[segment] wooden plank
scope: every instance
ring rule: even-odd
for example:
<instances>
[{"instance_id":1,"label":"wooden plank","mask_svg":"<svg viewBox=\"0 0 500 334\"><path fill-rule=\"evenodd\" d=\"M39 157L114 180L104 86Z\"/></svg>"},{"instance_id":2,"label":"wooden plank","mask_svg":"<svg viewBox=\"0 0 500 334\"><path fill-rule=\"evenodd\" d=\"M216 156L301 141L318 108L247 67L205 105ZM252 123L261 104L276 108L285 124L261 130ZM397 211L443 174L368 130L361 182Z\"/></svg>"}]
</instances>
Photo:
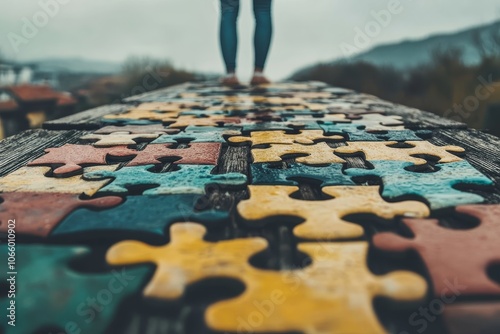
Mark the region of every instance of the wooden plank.
<instances>
[{"instance_id":1,"label":"wooden plank","mask_svg":"<svg viewBox=\"0 0 500 334\"><path fill-rule=\"evenodd\" d=\"M432 113L420 110L399 105L395 105L392 109L388 110L387 114L391 115L395 115L402 116L406 127L410 129L418 130L423 129L466 129L467 125L463 123L441 117Z\"/></svg>"},{"instance_id":2,"label":"wooden plank","mask_svg":"<svg viewBox=\"0 0 500 334\"><path fill-rule=\"evenodd\" d=\"M28 130L0 141L0 176L3 176L25 165L29 162L44 154L44 149L52 147L58 147L68 143L77 143L80 137L90 132L86 131L71 130L67 131L54 131L39 129Z\"/></svg>"},{"instance_id":3,"label":"wooden plank","mask_svg":"<svg viewBox=\"0 0 500 334\"><path fill-rule=\"evenodd\" d=\"M107 105L92 109L68 116L55 120L48 121L43 124L43 128L49 130L69 130L73 129L78 130L92 130L99 129L102 125L100 119L104 116L110 114L115 114L126 111L132 105L122 104L115 104L111 105Z\"/></svg>"}]
</instances>

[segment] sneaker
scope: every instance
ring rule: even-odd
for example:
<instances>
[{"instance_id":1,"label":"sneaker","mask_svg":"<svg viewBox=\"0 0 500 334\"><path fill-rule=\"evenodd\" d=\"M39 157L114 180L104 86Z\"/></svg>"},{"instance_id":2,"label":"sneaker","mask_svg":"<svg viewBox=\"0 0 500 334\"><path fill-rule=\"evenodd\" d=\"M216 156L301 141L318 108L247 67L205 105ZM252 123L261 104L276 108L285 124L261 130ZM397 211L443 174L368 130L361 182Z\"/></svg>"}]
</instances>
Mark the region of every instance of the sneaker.
<instances>
[{"instance_id":1,"label":"sneaker","mask_svg":"<svg viewBox=\"0 0 500 334\"><path fill-rule=\"evenodd\" d=\"M255 72L252 79L250 84L255 86L262 85L270 84L271 82L270 80L266 78L264 74L260 72Z\"/></svg>"},{"instance_id":2,"label":"sneaker","mask_svg":"<svg viewBox=\"0 0 500 334\"><path fill-rule=\"evenodd\" d=\"M230 87L236 87L241 85L236 75L234 74L229 74L226 76L221 78L220 81L221 85L227 86Z\"/></svg>"}]
</instances>

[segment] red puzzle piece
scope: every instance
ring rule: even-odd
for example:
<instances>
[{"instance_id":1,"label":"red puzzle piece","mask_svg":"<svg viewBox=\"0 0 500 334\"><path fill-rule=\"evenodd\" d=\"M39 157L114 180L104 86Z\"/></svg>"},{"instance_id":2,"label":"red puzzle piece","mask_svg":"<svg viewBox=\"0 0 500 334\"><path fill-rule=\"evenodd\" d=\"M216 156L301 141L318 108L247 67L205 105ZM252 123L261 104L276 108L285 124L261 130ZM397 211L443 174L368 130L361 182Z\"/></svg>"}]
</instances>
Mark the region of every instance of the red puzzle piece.
<instances>
[{"instance_id":1,"label":"red puzzle piece","mask_svg":"<svg viewBox=\"0 0 500 334\"><path fill-rule=\"evenodd\" d=\"M8 229L8 220L16 220L15 227L16 233L41 237L47 237L56 226L63 219L74 210L81 207L87 208L98 209L110 208L119 204L122 202L122 197L110 196L86 200L81 200L77 194L57 193L47 193L16 192L12 193L1 193L0 196L4 201L0 204L0 232L6 233Z\"/></svg>"},{"instance_id":2,"label":"red puzzle piece","mask_svg":"<svg viewBox=\"0 0 500 334\"><path fill-rule=\"evenodd\" d=\"M403 219L404 224L409 227L415 236L412 240L390 233L381 233L374 236L374 246L386 251L401 252L408 250L416 250L423 260L428 270L434 286L434 292L436 296L449 295L500 295L500 285L489 278L486 272L489 266L500 263L500 205L470 205L457 207L457 212L475 217L480 220L480 226L467 230L457 230L441 227L438 220L432 219Z\"/></svg>"},{"instance_id":3,"label":"red puzzle piece","mask_svg":"<svg viewBox=\"0 0 500 334\"><path fill-rule=\"evenodd\" d=\"M102 148L98 148L90 145L83 145L65 144L64 146L55 148L49 148L45 150L47 154L29 163L28 166L53 165L64 165L54 169L54 175L57 177L65 174L81 172L82 168L82 165L105 165L107 156L119 157L123 158L136 156L137 151L129 149L125 146L118 146Z\"/></svg>"},{"instance_id":4,"label":"red puzzle piece","mask_svg":"<svg viewBox=\"0 0 500 334\"><path fill-rule=\"evenodd\" d=\"M160 158L179 157L182 159L174 161L175 164L195 164L216 165L220 154L221 147L221 143L190 143L188 148L173 149L171 144L149 144L144 150L135 152L138 154L132 161L127 164L127 166L135 166L161 163Z\"/></svg>"}]
</instances>

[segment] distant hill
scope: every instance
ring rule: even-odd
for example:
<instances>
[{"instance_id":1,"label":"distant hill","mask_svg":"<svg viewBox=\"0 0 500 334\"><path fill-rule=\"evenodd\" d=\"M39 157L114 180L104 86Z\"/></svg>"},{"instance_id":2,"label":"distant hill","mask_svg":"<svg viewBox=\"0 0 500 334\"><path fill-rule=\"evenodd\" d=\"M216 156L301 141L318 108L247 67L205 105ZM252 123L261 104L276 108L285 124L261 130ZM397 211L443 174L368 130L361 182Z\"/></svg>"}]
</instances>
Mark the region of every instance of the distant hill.
<instances>
[{"instance_id":1,"label":"distant hill","mask_svg":"<svg viewBox=\"0 0 500 334\"><path fill-rule=\"evenodd\" d=\"M36 65L40 71L60 72L83 73L106 74L113 74L119 72L121 69L121 64L107 61L92 60L81 58L50 58L46 59L34 60L27 62Z\"/></svg>"},{"instance_id":2,"label":"distant hill","mask_svg":"<svg viewBox=\"0 0 500 334\"><path fill-rule=\"evenodd\" d=\"M330 63L333 64L340 62L357 62L362 61L380 66L392 66L399 69L402 69L418 65L429 61L433 51L440 48L443 49L458 48L462 49L464 62L468 64L474 64L480 62L480 56L474 42L474 36L478 34L483 37L490 36L492 32L496 32L500 31L500 21L497 22L481 26L471 28L454 33L442 34L438 34L419 40L407 40L402 42L380 45L349 58L336 59ZM297 73L306 73L310 67L301 70Z\"/></svg>"}]
</instances>

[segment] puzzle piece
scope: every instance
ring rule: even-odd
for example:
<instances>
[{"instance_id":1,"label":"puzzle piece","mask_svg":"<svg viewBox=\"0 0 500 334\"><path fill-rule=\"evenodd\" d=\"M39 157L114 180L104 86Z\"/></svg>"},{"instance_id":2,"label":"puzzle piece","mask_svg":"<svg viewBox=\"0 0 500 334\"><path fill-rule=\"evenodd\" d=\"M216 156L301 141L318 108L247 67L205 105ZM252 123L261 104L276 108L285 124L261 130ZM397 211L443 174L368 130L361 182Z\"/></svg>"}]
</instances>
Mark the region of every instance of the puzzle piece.
<instances>
[{"instance_id":1,"label":"puzzle piece","mask_svg":"<svg viewBox=\"0 0 500 334\"><path fill-rule=\"evenodd\" d=\"M65 144L64 146L45 149L46 154L43 156L29 163L28 166L38 166L45 165L54 166L63 165L56 168L53 172L56 177L60 177L66 174L70 174L81 173L83 165L106 165L107 163L106 159L109 157L131 158L137 154L137 151L129 149L125 146L119 146L108 148L98 148L88 145L83 145Z\"/></svg>"},{"instance_id":2,"label":"puzzle piece","mask_svg":"<svg viewBox=\"0 0 500 334\"><path fill-rule=\"evenodd\" d=\"M421 130L417 131L407 130L386 130L370 131L370 132L363 130L364 126L356 124L327 122L319 124L324 131L326 135L347 135L347 140L351 142L358 141L421 141L423 137L429 137L432 133L431 131Z\"/></svg>"},{"instance_id":3,"label":"puzzle piece","mask_svg":"<svg viewBox=\"0 0 500 334\"><path fill-rule=\"evenodd\" d=\"M185 132L173 135L163 135L156 139L150 144L180 143L188 142L191 143L226 143L225 137L236 135L241 135L241 131L229 130L224 130L224 128L214 128L220 130L214 131L204 131L192 132L187 130L187 127Z\"/></svg>"},{"instance_id":4,"label":"puzzle piece","mask_svg":"<svg viewBox=\"0 0 500 334\"><path fill-rule=\"evenodd\" d=\"M102 119L109 120L145 120L167 122L174 122L179 115L180 111L172 112L159 112L148 110L133 109L123 113L106 115ZM193 116L185 116L183 117L193 118Z\"/></svg>"},{"instance_id":5,"label":"puzzle piece","mask_svg":"<svg viewBox=\"0 0 500 334\"><path fill-rule=\"evenodd\" d=\"M55 236L78 235L85 233L93 237L98 233L108 232L114 235L118 234L136 239L138 232L164 238L166 228L175 222L182 221L199 221L205 224L212 223L221 223L228 219L229 213L225 211L211 209L207 210L196 210L195 206L202 196L194 194L175 194L171 195L153 195L127 196L125 201L121 205L98 212L84 208L77 209L64 219L51 234Z\"/></svg>"},{"instance_id":6,"label":"puzzle piece","mask_svg":"<svg viewBox=\"0 0 500 334\"><path fill-rule=\"evenodd\" d=\"M261 238L236 239L216 242L207 242L203 240L206 230L202 225L191 223L178 223L171 226L171 239L168 244L161 246L153 246L137 241L124 241L116 244L109 249L106 256L107 261L112 265L133 265L143 263L155 263L157 267L156 272L144 291L144 295L152 298L173 299L181 297L187 285L206 278L213 277L240 278L249 269L248 258L267 247L267 242Z\"/></svg>"},{"instance_id":7,"label":"puzzle piece","mask_svg":"<svg viewBox=\"0 0 500 334\"><path fill-rule=\"evenodd\" d=\"M321 130L320 126L315 122L258 122L254 123L242 123L242 132L247 133L257 131L269 131L280 130L287 131L300 129L298 130Z\"/></svg>"},{"instance_id":8,"label":"puzzle piece","mask_svg":"<svg viewBox=\"0 0 500 334\"><path fill-rule=\"evenodd\" d=\"M462 159L448 152L462 153L465 151L462 147L448 145L446 146L436 146L426 141L409 141L404 143L413 146L412 148L394 148L389 146L397 144L397 142L392 142L347 142L347 146L339 147L335 149L335 153L346 154L356 154L363 153L367 161L388 160L394 160L414 163L416 165L422 165L428 163L425 159L413 157L413 155L431 155L440 158L439 163L449 163L462 161Z\"/></svg>"},{"instance_id":9,"label":"puzzle piece","mask_svg":"<svg viewBox=\"0 0 500 334\"><path fill-rule=\"evenodd\" d=\"M217 302L207 308L205 319L211 329L221 332L285 333L294 332L308 334L327 333L331 334L362 333L381 334L387 332L379 321L373 309L373 298L378 297L386 297L400 302L421 300L425 296L427 285L423 278L411 272L405 271L397 271L381 276L373 275L367 267L368 244L364 242L335 243L303 243L298 245L298 249L308 255L312 260L312 265L300 270L270 271L254 269L240 275L246 287L245 292L234 298ZM255 317L256 313L262 316ZM260 313L263 308L265 313Z\"/></svg>"},{"instance_id":10,"label":"puzzle piece","mask_svg":"<svg viewBox=\"0 0 500 334\"><path fill-rule=\"evenodd\" d=\"M351 178L342 173L343 164L332 164L325 166L317 167L294 163L289 163L286 168L274 168L272 164L264 163L260 163L256 164L251 164L252 185L298 185L297 179L306 178L321 181L320 187L336 185L355 185Z\"/></svg>"},{"instance_id":11,"label":"puzzle piece","mask_svg":"<svg viewBox=\"0 0 500 334\"><path fill-rule=\"evenodd\" d=\"M266 144L291 144L295 143L304 144L313 144L317 141L322 140L342 140L345 138L336 135L332 136L325 136L322 130L304 130L297 134L288 134L284 131L263 131L251 132L249 136L234 136L229 138L228 141L232 143L242 143L251 142L252 146Z\"/></svg>"},{"instance_id":12,"label":"puzzle piece","mask_svg":"<svg viewBox=\"0 0 500 334\"><path fill-rule=\"evenodd\" d=\"M352 124L365 126L365 131L382 131L401 130L405 130L404 123L401 116L391 116L375 113L373 114L366 114L362 115L360 119L353 119Z\"/></svg>"},{"instance_id":13,"label":"puzzle piece","mask_svg":"<svg viewBox=\"0 0 500 334\"><path fill-rule=\"evenodd\" d=\"M17 274L15 304L16 308L16 318L15 327L6 324L8 320L0 322L5 334L24 333L38 333L41 327L56 326L69 332L81 331L83 333L104 333L112 322L122 301L141 287L149 272L148 268L139 268L115 270L104 273L78 273L68 267L70 262L89 253L89 249L82 247L54 246L49 245L16 245L16 254ZM1 245L0 250L2 262L7 264L8 245ZM0 307L5 311L9 306L9 301L3 293L0 299ZM0 279L5 283L9 276L4 269L0 275Z\"/></svg>"},{"instance_id":14,"label":"puzzle piece","mask_svg":"<svg viewBox=\"0 0 500 334\"><path fill-rule=\"evenodd\" d=\"M110 196L85 200L81 200L77 194L61 193L53 193L14 192L10 193L0 193L0 198L3 198L4 202L0 203L0 233L7 233L8 227L8 220L12 219L16 220L16 233L40 237L47 237L52 230L59 224L61 220L74 210L80 207L85 207L95 209L102 209L115 206L122 202L122 198Z\"/></svg>"},{"instance_id":15,"label":"puzzle piece","mask_svg":"<svg viewBox=\"0 0 500 334\"><path fill-rule=\"evenodd\" d=\"M106 119L102 118L101 117L100 122L104 124L110 124L118 126L139 126L158 125L162 125L161 121L148 120L136 119L128 119L124 118L114 119Z\"/></svg>"},{"instance_id":16,"label":"puzzle piece","mask_svg":"<svg viewBox=\"0 0 500 334\"><path fill-rule=\"evenodd\" d=\"M196 118L192 116L180 116L174 120L176 121L168 126L171 128L181 128L189 126L217 126L220 124L235 124L240 123L240 118L236 117L227 117L223 115L213 115L206 117L200 118Z\"/></svg>"},{"instance_id":17,"label":"puzzle piece","mask_svg":"<svg viewBox=\"0 0 500 334\"><path fill-rule=\"evenodd\" d=\"M185 148L173 149L171 144L148 144L143 151L136 151L136 157L126 165L130 167L135 166L155 164L160 164L162 159L171 158L181 158L172 162L175 164L189 164L212 165L216 165L219 158L221 147L221 143L194 143Z\"/></svg>"},{"instance_id":18,"label":"puzzle piece","mask_svg":"<svg viewBox=\"0 0 500 334\"><path fill-rule=\"evenodd\" d=\"M500 302L484 302L477 302L461 303L446 305L443 314L444 322L449 330L449 334L495 334L500 333Z\"/></svg>"},{"instance_id":19,"label":"puzzle piece","mask_svg":"<svg viewBox=\"0 0 500 334\"><path fill-rule=\"evenodd\" d=\"M351 123L351 120L346 118L346 116L342 114L323 114L317 113L314 115L296 115L287 119L288 121L303 122L310 122L319 121L324 122Z\"/></svg>"},{"instance_id":20,"label":"puzzle piece","mask_svg":"<svg viewBox=\"0 0 500 334\"><path fill-rule=\"evenodd\" d=\"M250 199L242 201L237 206L239 214L248 221L262 220L274 216L294 216L303 218L304 222L296 226L293 231L295 236L306 239L329 240L356 238L363 236L364 232L361 226L346 221L342 218L351 214L372 214L385 219L392 219L398 215L405 215L413 217L425 217L429 215L429 210L425 204L414 201L407 201L395 203L386 202L379 196L379 186L329 186L322 189L325 194L335 197L334 199L319 201L308 201L291 198L290 195L298 191L299 187L291 186L259 186L249 185Z\"/></svg>"},{"instance_id":21,"label":"puzzle piece","mask_svg":"<svg viewBox=\"0 0 500 334\"><path fill-rule=\"evenodd\" d=\"M127 132L131 134L174 134L180 131L177 129L168 129L164 127L160 124L151 124L149 125L137 125L115 126L107 126L100 129L94 132L94 134L111 134L117 132Z\"/></svg>"},{"instance_id":22,"label":"puzzle piece","mask_svg":"<svg viewBox=\"0 0 500 334\"><path fill-rule=\"evenodd\" d=\"M494 185L492 181L478 171L466 161L463 161L434 165L440 169L435 172L427 173L408 171L404 169L415 165L409 162L382 160L380 161L369 161L375 169L368 169L350 168L345 170L344 173L350 176L356 177L365 176L376 176L381 178L383 186L382 196L386 198L395 199L401 196L407 196L411 195L423 197L430 205L432 210L458 205L480 203L484 201L483 197L476 194L460 191L453 187L460 184L465 184L479 186L489 186Z\"/></svg>"},{"instance_id":23,"label":"puzzle piece","mask_svg":"<svg viewBox=\"0 0 500 334\"><path fill-rule=\"evenodd\" d=\"M85 194L89 196L93 195L102 187L109 183L109 180L95 181L88 181L83 179L81 175L63 178L48 177L44 176L52 169L49 167L23 167L1 178L0 179L0 192L29 192L58 193ZM83 173L97 171L110 172L116 169L117 165L85 167Z\"/></svg>"},{"instance_id":24,"label":"puzzle piece","mask_svg":"<svg viewBox=\"0 0 500 334\"><path fill-rule=\"evenodd\" d=\"M259 149L252 149L251 151L254 163L269 162L278 162L282 161L282 156L292 154L308 154L304 157L299 157L295 159L298 163L313 164L343 163L346 161L334 154L334 149L329 147L324 141L313 145L289 144L271 144L269 148Z\"/></svg>"},{"instance_id":25,"label":"puzzle piece","mask_svg":"<svg viewBox=\"0 0 500 334\"><path fill-rule=\"evenodd\" d=\"M84 178L90 180L99 180L107 178L113 178L113 181L98 192L103 193L113 193L124 194L128 192L127 187L153 185L158 187L144 191L143 195L178 194L183 194L187 193L196 194L205 194L205 187L209 184L213 184L237 186L246 184L246 175L239 173L211 174L214 165L177 165L179 170L162 173L157 173L149 171L155 165L146 165L135 167L124 167L116 171L101 171L84 173Z\"/></svg>"},{"instance_id":26,"label":"puzzle piece","mask_svg":"<svg viewBox=\"0 0 500 334\"><path fill-rule=\"evenodd\" d=\"M427 268L433 283L435 296L450 295L467 295L500 296L500 285L489 278L486 271L490 265L500 262L500 227L498 223L500 218L500 205L477 205L457 207L457 212L477 218L480 222L478 227L466 230L455 230L439 226L439 221L435 219L407 219L402 222L416 235L412 240L390 233L379 233L374 238L375 246L383 250L395 252L402 252L408 250L414 250L420 255ZM450 285L455 287L459 292L450 290Z\"/></svg>"},{"instance_id":27,"label":"puzzle piece","mask_svg":"<svg viewBox=\"0 0 500 334\"><path fill-rule=\"evenodd\" d=\"M176 112L181 111L187 108L192 108L203 107L199 102L184 100L181 102L152 102L142 103L134 108L137 110L145 110L165 112Z\"/></svg>"},{"instance_id":28,"label":"puzzle piece","mask_svg":"<svg viewBox=\"0 0 500 334\"><path fill-rule=\"evenodd\" d=\"M154 134L131 134L127 132L116 132L109 134L91 134L80 137L81 140L95 141L93 144L94 146L99 147L120 146L123 145L134 145L140 142L148 142L159 137L160 133Z\"/></svg>"}]
</instances>

